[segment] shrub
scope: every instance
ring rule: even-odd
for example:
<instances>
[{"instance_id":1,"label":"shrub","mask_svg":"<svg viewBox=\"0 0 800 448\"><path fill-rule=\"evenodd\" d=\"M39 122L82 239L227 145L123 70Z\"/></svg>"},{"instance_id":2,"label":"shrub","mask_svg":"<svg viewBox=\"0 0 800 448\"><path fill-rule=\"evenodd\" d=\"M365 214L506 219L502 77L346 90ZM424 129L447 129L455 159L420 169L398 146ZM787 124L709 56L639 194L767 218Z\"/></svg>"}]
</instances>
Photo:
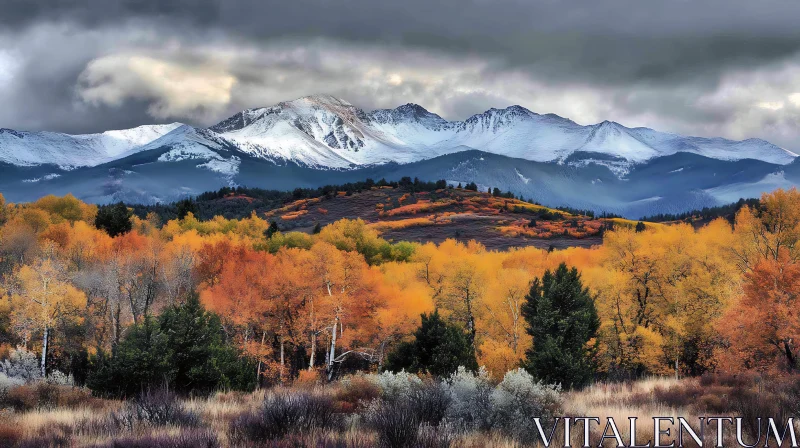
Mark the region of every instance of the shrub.
<instances>
[{"instance_id":1,"label":"shrub","mask_svg":"<svg viewBox=\"0 0 800 448\"><path fill-rule=\"evenodd\" d=\"M800 377L795 376L786 380L786 382L779 386L778 391L780 402L783 412L789 415L796 416L800 415Z\"/></svg>"},{"instance_id":2,"label":"shrub","mask_svg":"<svg viewBox=\"0 0 800 448\"><path fill-rule=\"evenodd\" d=\"M433 427L435 426L422 425L419 430L416 445L417 448L448 448L454 444L455 433L449 427L443 426Z\"/></svg>"},{"instance_id":3,"label":"shrub","mask_svg":"<svg viewBox=\"0 0 800 448\"><path fill-rule=\"evenodd\" d=\"M8 422L0 423L0 446L5 447L9 447L16 446L16 443L22 439L23 435L22 429L19 425Z\"/></svg>"},{"instance_id":4,"label":"shrub","mask_svg":"<svg viewBox=\"0 0 800 448\"><path fill-rule=\"evenodd\" d=\"M379 445L383 447L394 448L417 447L420 419L410 400L402 399L389 401L381 400L373 402L367 414L367 420L369 424L377 433Z\"/></svg>"},{"instance_id":5,"label":"shrub","mask_svg":"<svg viewBox=\"0 0 800 448\"><path fill-rule=\"evenodd\" d=\"M13 408L18 411L26 411L38 408L46 408L67 407L72 408L89 403L93 404L98 400L91 397L90 392L86 389L67 386L61 386L44 382L39 382L30 384L23 384L10 388L0 396L0 407L4 406Z\"/></svg>"},{"instance_id":6,"label":"shrub","mask_svg":"<svg viewBox=\"0 0 800 448\"><path fill-rule=\"evenodd\" d=\"M13 409L18 412L28 411L37 408L39 405L39 392L34 385L20 385L9 390L4 397L4 405Z\"/></svg>"},{"instance_id":7,"label":"shrub","mask_svg":"<svg viewBox=\"0 0 800 448\"><path fill-rule=\"evenodd\" d=\"M390 400L397 399L404 396L408 396L413 388L418 387L423 383L417 375L402 370L396 374L390 371L385 371L377 375L368 375L367 377L375 383L380 390L383 397Z\"/></svg>"},{"instance_id":8,"label":"shrub","mask_svg":"<svg viewBox=\"0 0 800 448\"><path fill-rule=\"evenodd\" d=\"M23 379L16 377L9 377L4 373L0 373L0 402L4 401L7 394L11 389L25 384L25 382Z\"/></svg>"},{"instance_id":9,"label":"shrub","mask_svg":"<svg viewBox=\"0 0 800 448\"><path fill-rule=\"evenodd\" d=\"M131 431L140 426L164 426L168 425L186 427L194 427L199 425L199 419L195 413L186 410L175 394L164 389L146 391L134 399L126 403L120 411L111 414L111 419L117 426L125 428Z\"/></svg>"},{"instance_id":10,"label":"shrub","mask_svg":"<svg viewBox=\"0 0 800 448\"><path fill-rule=\"evenodd\" d=\"M315 430L336 429L342 425L340 415L336 413L335 404L329 397L313 395L308 393L281 393L268 396L258 412L244 413L232 421L230 427L230 438L234 443L241 444L248 442L263 442L279 439L291 433L297 432L305 434Z\"/></svg>"},{"instance_id":11,"label":"shrub","mask_svg":"<svg viewBox=\"0 0 800 448\"><path fill-rule=\"evenodd\" d=\"M494 427L502 430L516 439L525 443L532 443L539 437L533 418L540 417L544 422L559 414L560 406L559 388L555 386L548 386L534 380L532 376L523 369L517 369L506 373L503 380L491 394L492 414L492 422Z\"/></svg>"},{"instance_id":12,"label":"shrub","mask_svg":"<svg viewBox=\"0 0 800 448\"><path fill-rule=\"evenodd\" d=\"M377 432L380 445L390 447L431 447L448 446L450 442L449 431L436 429L444 422L453 398L440 382L430 379L424 382L416 376L402 372L395 374L384 372L383 374L374 376L380 383L384 398L370 401L366 414L366 421Z\"/></svg>"},{"instance_id":13,"label":"shrub","mask_svg":"<svg viewBox=\"0 0 800 448\"><path fill-rule=\"evenodd\" d=\"M340 403L341 409L345 412L352 412L381 396L381 390L375 381L363 375L351 375L343 378L339 383L340 387L335 394L335 399Z\"/></svg>"},{"instance_id":14,"label":"shrub","mask_svg":"<svg viewBox=\"0 0 800 448\"><path fill-rule=\"evenodd\" d=\"M71 446L70 439L63 435L54 434L49 436L38 436L34 438L21 441L14 448L68 448Z\"/></svg>"},{"instance_id":15,"label":"shrub","mask_svg":"<svg viewBox=\"0 0 800 448\"><path fill-rule=\"evenodd\" d=\"M74 432L72 426L66 423L47 424L40 428L36 437L19 441L14 448L67 448L72 446L72 437Z\"/></svg>"},{"instance_id":16,"label":"shrub","mask_svg":"<svg viewBox=\"0 0 800 448\"><path fill-rule=\"evenodd\" d=\"M149 435L137 438L130 437L115 439L108 443L100 445L95 445L95 448L150 448L154 447L165 448L216 448L220 446L219 442L213 431L207 430L190 430L181 432L176 435Z\"/></svg>"},{"instance_id":17,"label":"shrub","mask_svg":"<svg viewBox=\"0 0 800 448\"><path fill-rule=\"evenodd\" d=\"M0 372L9 378L30 382L41 379L41 371L38 358L35 353L27 350L23 347L18 347L10 351L8 359L3 360L0 364Z\"/></svg>"},{"instance_id":18,"label":"shrub","mask_svg":"<svg viewBox=\"0 0 800 448\"><path fill-rule=\"evenodd\" d=\"M451 397L441 384L436 381L427 381L418 387L412 388L407 398L411 406L421 423L433 426L438 426L445 419L452 400Z\"/></svg>"},{"instance_id":19,"label":"shrub","mask_svg":"<svg viewBox=\"0 0 800 448\"><path fill-rule=\"evenodd\" d=\"M49 384L61 386L74 386L75 382L73 376L70 374L66 374L60 371L56 370L47 375L46 382Z\"/></svg>"},{"instance_id":20,"label":"shrub","mask_svg":"<svg viewBox=\"0 0 800 448\"><path fill-rule=\"evenodd\" d=\"M489 374L482 366L476 374L471 372L460 366L458 371L448 378L443 385L451 400L451 404L448 410L448 420L464 429L489 429L491 421L491 397L492 389Z\"/></svg>"}]
</instances>

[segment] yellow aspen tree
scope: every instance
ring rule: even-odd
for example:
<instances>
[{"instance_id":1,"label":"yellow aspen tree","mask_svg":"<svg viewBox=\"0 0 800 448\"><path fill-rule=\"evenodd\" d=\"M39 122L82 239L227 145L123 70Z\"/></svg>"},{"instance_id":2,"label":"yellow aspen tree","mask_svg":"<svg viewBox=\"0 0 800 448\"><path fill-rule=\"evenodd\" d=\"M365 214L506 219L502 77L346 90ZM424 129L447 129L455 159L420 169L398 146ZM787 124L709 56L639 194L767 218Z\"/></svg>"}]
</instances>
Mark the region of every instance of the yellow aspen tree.
<instances>
[{"instance_id":1,"label":"yellow aspen tree","mask_svg":"<svg viewBox=\"0 0 800 448\"><path fill-rule=\"evenodd\" d=\"M44 258L31 265L24 265L17 270L14 275L14 292L11 297L12 309L12 321L17 325L30 326L29 331L39 331L42 335L42 344L40 368L42 376L46 376L47 355L52 330L60 320L77 316L78 312L86 305L86 298L84 294L73 286L67 280L65 270L59 261L48 258Z\"/></svg>"}]
</instances>

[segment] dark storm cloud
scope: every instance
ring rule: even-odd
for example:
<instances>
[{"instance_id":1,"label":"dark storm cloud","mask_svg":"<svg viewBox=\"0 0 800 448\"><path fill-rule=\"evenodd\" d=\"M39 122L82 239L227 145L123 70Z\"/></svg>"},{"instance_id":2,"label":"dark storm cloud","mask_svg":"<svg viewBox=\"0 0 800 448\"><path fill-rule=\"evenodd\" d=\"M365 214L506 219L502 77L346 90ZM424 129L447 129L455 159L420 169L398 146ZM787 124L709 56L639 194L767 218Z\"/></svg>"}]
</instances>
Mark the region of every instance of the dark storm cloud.
<instances>
[{"instance_id":1,"label":"dark storm cloud","mask_svg":"<svg viewBox=\"0 0 800 448\"><path fill-rule=\"evenodd\" d=\"M645 80L657 82L680 81L739 65L756 64L789 56L800 50L799 1L708 0L703 2L619 0L589 1L519 1L409 0L405 1L345 0L269 1L253 0L11 0L0 16L0 23L17 29L44 21L71 21L87 27L102 26L135 18L161 21L167 26L214 29L248 40L267 40L279 37L324 37L362 42L396 43L456 53L488 54L514 66L523 66L547 76L591 79L597 82L620 83Z\"/></svg>"},{"instance_id":2,"label":"dark storm cloud","mask_svg":"<svg viewBox=\"0 0 800 448\"><path fill-rule=\"evenodd\" d=\"M482 109L519 103L542 112L554 112L581 121L610 119L677 132L734 137L760 136L788 146L800 136L800 104L790 99L800 88L800 45L800 2L795 0L605 1L419 0L394 1L352 0L265 1L255 0L0 0L0 100L15 107L0 112L0 126L80 132L132 126L150 122L179 120L207 125L233 111L318 92L337 94L363 107L385 107L416 101L450 118L463 118ZM196 90L146 77L152 66L176 76L208 75L209 90L195 78L185 82ZM199 92L197 102L175 100ZM12 78L3 82L4 59Z\"/></svg>"}]
</instances>

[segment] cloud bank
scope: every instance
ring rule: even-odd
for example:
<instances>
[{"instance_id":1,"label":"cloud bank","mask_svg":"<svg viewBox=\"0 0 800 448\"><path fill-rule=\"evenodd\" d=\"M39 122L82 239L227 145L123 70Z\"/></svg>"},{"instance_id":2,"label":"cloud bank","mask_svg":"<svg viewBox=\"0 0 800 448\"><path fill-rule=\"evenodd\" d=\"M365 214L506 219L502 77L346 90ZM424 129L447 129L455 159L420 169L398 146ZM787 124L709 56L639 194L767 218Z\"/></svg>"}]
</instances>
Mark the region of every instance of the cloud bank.
<instances>
[{"instance_id":1,"label":"cloud bank","mask_svg":"<svg viewBox=\"0 0 800 448\"><path fill-rule=\"evenodd\" d=\"M556 113L586 125L606 119L682 134L736 138L764 138L794 151L800 150L800 27L796 26L800 3L793 1L710 0L703 2L644 2L632 0L580 1L425 1L389 2L362 0L285 2L246 0L215 1L90 0L81 2L12 0L0 17L0 101L11 106L0 109L0 127L71 132L92 132L156 122L180 121L207 126L245 108L265 106L313 93L331 93L366 109L393 107L413 101L450 119L462 119L487 109L518 104L540 113Z\"/></svg>"}]
</instances>

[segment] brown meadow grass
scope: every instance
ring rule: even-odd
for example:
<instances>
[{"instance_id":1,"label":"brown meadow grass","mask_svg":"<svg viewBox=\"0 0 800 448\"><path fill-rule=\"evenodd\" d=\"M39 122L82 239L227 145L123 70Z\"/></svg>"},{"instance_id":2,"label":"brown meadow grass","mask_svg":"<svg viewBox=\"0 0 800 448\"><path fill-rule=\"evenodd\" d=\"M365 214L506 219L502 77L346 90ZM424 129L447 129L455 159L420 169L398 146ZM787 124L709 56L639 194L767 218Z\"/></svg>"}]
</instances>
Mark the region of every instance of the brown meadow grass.
<instances>
[{"instance_id":1,"label":"brown meadow grass","mask_svg":"<svg viewBox=\"0 0 800 448\"><path fill-rule=\"evenodd\" d=\"M175 420L163 425L140 423L125 427L115 423L115 416L122 415L129 404L123 401L98 399L85 394L83 402L42 404L25 410L3 409L0 413L0 447L130 447L151 444L178 447L202 446L211 447L263 446L278 447L364 447L379 446L378 435L364 422L363 411L381 393L371 384L356 376L346 383L316 384L312 383L252 392L220 392L208 397L192 397L179 400L181 409L197 417L197 422ZM753 377L716 377L677 379L671 378L650 378L637 381L616 383L597 383L582 390L562 392L563 416L600 417L600 423L593 428L591 444L597 447L608 417L613 417L626 444L630 439L628 417L638 417L637 443L646 443L653 438L652 417L683 417L695 428L701 415L748 416L747 406L758 406L749 400L778 402L798 398L778 394L779 387L765 387L762 381ZM244 415L258 413L267 397L303 395L322 397L332 403L337 414L343 416L340 427L290 433L279 439L261 443L247 442L236 443L232 435L232 422ZM444 441L421 443L413 446L491 447L505 448L526 446L496 431L455 432ZM572 446L583 446L582 428L575 426L572 433ZM706 428L706 446L714 446L715 428ZM557 446L564 439L560 424L556 431ZM779 408L760 408L756 412L777 413ZM730 442L735 442L735 435L729 430L725 435ZM686 435L685 446L695 446ZM674 437L678 427L672 424L671 430ZM603 446L616 446L610 439ZM430 429L422 426L420 434Z\"/></svg>"}]
</instances>

